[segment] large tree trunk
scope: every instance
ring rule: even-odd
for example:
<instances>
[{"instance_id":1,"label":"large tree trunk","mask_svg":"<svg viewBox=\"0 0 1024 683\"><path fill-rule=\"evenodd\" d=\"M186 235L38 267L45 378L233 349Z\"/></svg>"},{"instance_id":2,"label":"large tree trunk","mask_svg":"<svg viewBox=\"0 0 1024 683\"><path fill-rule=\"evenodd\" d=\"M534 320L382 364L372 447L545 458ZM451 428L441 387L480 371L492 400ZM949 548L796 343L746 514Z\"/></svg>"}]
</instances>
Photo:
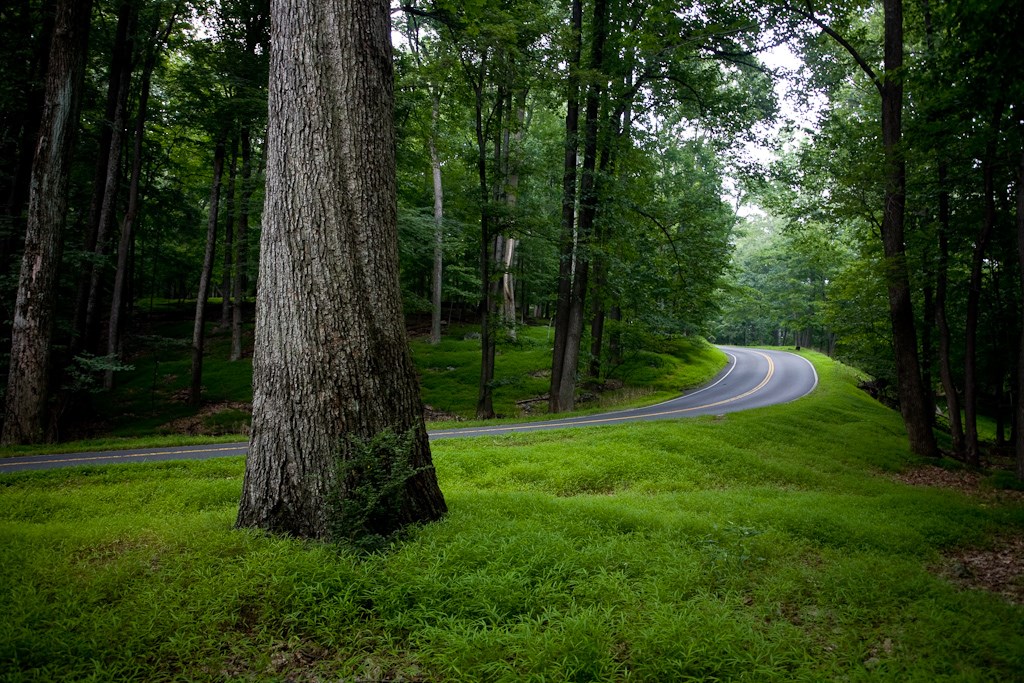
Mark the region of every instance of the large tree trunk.
<instances>
[{"instance_id":1,"label":"large tree trunk","mask_svg":"<svg viewBox=\"0 0 1024 683\"><path fill-rule=\"evenodd\" d=\"M382 534L409 523L439 519L447 510L433 469L417 383L404 328L398 276L394 134L391 119L393 103L389 5L381 0L282 0L273 5L269 102L268 165L258 296L254 374L253 427L237 524L303 537L324 537L331 527L327 506L332 491L346 497L359 482L337 480L338 462L354 456L355 440L369 440L387 430L412 436L408 464L417 472L406 481L399 510L373 529Z\"/></svg>"},{"instance_id":2,"label":"large tree trunk","mask_svg":"<svg viewBox=\"0 0 1024 683\"><path fill-rule=\"evenodd\" d=\"M58 3L46 82L45 101L33 165L25 244L13 320L12 341L3 430L0 440L4 445L40 441L44 434L49 389L50 349L57 278L61 262L72 153L77 130L92 0L63 0Z\"/></svg>"},{"instance_id":3,"label":"large tree trunk","mask_svg":"<svg viewBox=\"0 0 1024 683\"><path fill-rule=\"evenodd\" d=\"M568 66L567 103L561 222L559 242L559 268L549 401L549 411L554 413L563 411L559 390L564 372L568 371L575 374L575 367L565 370L565 353L569 331L569 323L573 284L576 243L576 217L579 107L581 58L582 48L582 0L573 0L571 12L571 37L570 58Z\"/></svg>"},{"instance_id":4,"label":"large tree trunk","mask_svg":"<svg viewBox=\"0 0 1024 683\"><path fill-rule=\"evenodd\" d=\"M34 48L31 52L31 60L26 69L25 104L0 122L9 132L9 137L0 141L0 152L7 160L4 165L9 171L2 184L2 209L0 213L0 228L7 222L7 229L0 229L0 254L13 254L19 251L25 234L23 219L29 198L32 166L45 99L45 81L52 38L54 11L45 4L36 11L33 1L21 0L20 8L7 15L8 35L31 36ZM41 25L37 18L42 15Z\"/></svg>"},{"instance_id":5,"label":"large tree trunk","mask_svg":"<svg viewBox=\"0 0 1024 683\"><path fill-rule=\"evenodd\" d=\"M901 413L907 430L911 450L917 455L933 457L938 454L928 410L929 406L921 376L907 262L904 231L906 167L902 146L903 68L903 33L902 0L884 0L885 43L884 48L885 77L880 86L882 105L882 132L885 157L885 181L884 204L881 229L884 253L888 263L887 285Z\"/></svg>"},{"instance_id":6,"label":"large tree trunk","mask_svg":"<svg viewBox=\"0 0 1024 683\"><path fill-rule=\"evenodd\" d=\"M199 403L201 396L202 370L205 341L205 332L206 308L212 274L216 242L217 223L225 154L225 145L223 141L218 141L215 148L213 175L209 204L209 212L205 250L196 303L192 348L190 403L194 405Z\"/></svg>"},{"instance_id":7,"label":"large tree trunk","mask_svg":"<svg viewBox=\"0 0 1024 683\"><path fill-rule=\"evenodd\" d=\"M39 128L44 106L46 73L53 28L53 0L46 0L37 12L34 1L21 0L19 9L8 15L9 24L4 34L24 40L30 35L33 47L26 71L23 106L11 112L0 123L10 134L0 141L0 169L7 169L0 181L0 252L3 257L0 261L0 306L9 313L15 303L17 286L16 269L21 265L16 256L22 252L26 231L26 223L34 154L39 137ZM12 316L4 315L0 317L0 339L11 339ZM37 20L40 13L43 21Z\"/></svg>"}]
</instances>

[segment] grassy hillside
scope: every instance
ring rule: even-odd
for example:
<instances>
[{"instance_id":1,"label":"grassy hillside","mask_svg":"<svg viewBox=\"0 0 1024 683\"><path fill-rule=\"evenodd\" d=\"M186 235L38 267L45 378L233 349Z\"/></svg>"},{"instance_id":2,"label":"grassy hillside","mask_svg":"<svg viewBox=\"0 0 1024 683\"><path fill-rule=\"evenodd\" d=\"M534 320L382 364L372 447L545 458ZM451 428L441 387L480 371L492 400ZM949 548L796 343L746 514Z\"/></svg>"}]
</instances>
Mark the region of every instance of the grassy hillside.
<instances>
[{"instance_id":1,"label":"grassy hillside","mask_svg":"<svg viewBox=\"0 0 1024 683\"><path fill-rule=\"evenodd\" d=\"M677 395L683 391L708 381L726 365L726 355L700 337L654 338L648 340L652 348L627 353L620 364L610 372L608 385L615 388L581 386L583 399L578 406L584 410L645 400L652 402ZM475 415L480 369L480 344L475 334L476 328L467 327L453 329L438 345L432 346L422 337L411 342L413 356L420 373L421 390L425 403L440 411L468 419ZM497 345L494 391L495 412L501 417L517 418L546 413L546 401L530 401L546 395L549 388L553 329L545 327L521 327L516 340L502 339Z\"/></svg>"},{"instance_id":2,"label":"grassy hillside","mask_svg":"<svg viewBox=\"0 0 1024 683\"><path fill-rule=\"evenodd\" d=\"M849 370L813 354L822 382L813 395L792 404L721 417L437 442L434 457L451 512L444 521L415 530L385 553L364 557L336 547L231 530L241 483L242 459L83 469L3 476L0 485L0 678L8 680L390 680L452 681L687 680L1019 680L1024 678L1024 608L988 592L963 589L940 575L948 556L966 547L988 547L1024 533L1024 505L997 491L983 497L897 483L893 474L913 466L898 417L856 390Z\"/></svg>"}]
</instances>

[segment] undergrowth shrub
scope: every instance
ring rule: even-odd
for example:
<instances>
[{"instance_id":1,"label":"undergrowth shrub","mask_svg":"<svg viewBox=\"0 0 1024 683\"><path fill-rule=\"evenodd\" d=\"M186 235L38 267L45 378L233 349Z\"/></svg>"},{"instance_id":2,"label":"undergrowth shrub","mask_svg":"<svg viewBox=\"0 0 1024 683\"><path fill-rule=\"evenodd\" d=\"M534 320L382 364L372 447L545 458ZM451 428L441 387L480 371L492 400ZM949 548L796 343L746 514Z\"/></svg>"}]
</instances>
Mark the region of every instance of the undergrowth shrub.
<instances>
[{"instance_id":1,"label":"undergrowth shrub","mask_svg":"<svg viewBox=\"0 0 1024 683\"><path fill-rule=\"evenodd\" d=\"M329 537L334 541L364 552L373 552L383 549L389 541L401 528L402 510L406 502L408 481L423 469L411 466L414 434L412 430L399 434L389 429L381 432L370 439L349 436L336 457L334 479L327 496L327 513Z\"/></svg>"}]
</instances>

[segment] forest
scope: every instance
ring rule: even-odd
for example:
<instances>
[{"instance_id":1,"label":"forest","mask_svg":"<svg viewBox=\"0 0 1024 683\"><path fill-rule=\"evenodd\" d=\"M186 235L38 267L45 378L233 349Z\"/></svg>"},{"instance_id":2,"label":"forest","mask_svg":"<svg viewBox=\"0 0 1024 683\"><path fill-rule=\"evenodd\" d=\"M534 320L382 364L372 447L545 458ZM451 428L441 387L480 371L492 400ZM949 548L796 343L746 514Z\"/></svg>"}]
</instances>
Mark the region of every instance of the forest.
<instances>
[{"instance_id":1,"label":"forest","mask_svg":"<svg viewBox=\"0 0 1024 683\"><path fill-rule=\"evenodd\" d=\"M700 336L716 343L817 348L872 375L872 390L901 411L913 451L926 457L945 452L976 467L988 448L1017 452L1018 476L1024 477L1024 97L1021 5L1010 0L729 2L686 5L660 1L437 0L391 4L399 264L404 313L436 343L454 322L477 324L481 356L477 418L494 417L496 347L531 325L551 325L549 413L573 410L581 385L607 376L629 351L668 336ZM52 440L74 423L88 421L94 396L117 385L170 303L193 305L189 402L203 402L203 364L210 329L230 330L230 360L250 358L266 166L269 6L265 0L21 0L0 7L0 246L0 336L4 445ZM979 416L995 421L994 443L979 439ZM794 57L790 65L771 58L781 51Z\"/></svg>"}]
</instances>

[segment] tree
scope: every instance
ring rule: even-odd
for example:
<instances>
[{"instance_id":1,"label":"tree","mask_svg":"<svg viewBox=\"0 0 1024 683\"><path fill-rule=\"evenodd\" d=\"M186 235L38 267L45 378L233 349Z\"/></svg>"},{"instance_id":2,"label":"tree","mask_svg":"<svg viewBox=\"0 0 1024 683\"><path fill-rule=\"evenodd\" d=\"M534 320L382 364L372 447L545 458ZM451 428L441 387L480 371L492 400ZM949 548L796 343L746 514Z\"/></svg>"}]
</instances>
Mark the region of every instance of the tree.
<instances>
[{"instance_id":1,"label":"tree","mask_svg":"<svg viewBox=\"0 0 1024 683\"><path fill-rule=\"evenodd\" d=\"M122 354L122 314L125 302L129 267L129 257L135 240L135 225L140 212L140 190L143 161L143 147L153 75L158 58L175 25L179 9L176 5L161 30L162 17L158 14L152 30L153 35L148 45L140 78L140 88L134 132L131 173L129 182L128 203L121 225L108 325L107 356L111 358ZM103 383L108 390L113 387L113 370L107 370Z\"/></svg>"},{"instance_id":2,"label":"tree","mask_svg":"<svg viewBox=\"0 0 1024 683\"><path fill-rule=\"evenodd\" d=\"M439 344L441 339L441 321L444 236L444 196L442 178L442 163L438 148L442 86L435 84L431 73L422 85L428 92L430 101L430 119L428 131L426 135L431 172L431 182L433 194L433 215L434 223L431 280L431 330L429 339L431 344ZM418 70L423 71L425 56L430 57L434 55L427 53L430 43L424 46L421 36L419 17L410 11L407 15L406 36Z\"/></svg>"},{"instance_id":3,"label":"tree","mask_svg":"<svg viewBox=\"0 0 1024 683\"><path fill-rule=\"evenodd\" d=\"M908 433L911 450L917 454L930 457L938 454L929 411L930 401L922 379L906 250L905 225L906 205L906 162L902 145L904 85L903 0L883 0L883 69L879 73L853 44L819 15L812 3L791 6L792 11L804 17L846 50L877 89L881 104L881 133L884 156L883 166L884 192L880 234L887 265L887 289L901 413Z\"/></svg>"},{"instance_id":4,"label":"tree","mask_svg":"<svg viewBox=\"0 0 1024 683\"><path fill-rule=\"evenodd\" d=\"M94 351L99 346L96 342L101 284L107 267L106 258L110 233L114 225L121 179L122 148L125 140L130 88L134 66L134 44L139 11L139 2L127 0L119 4L116 32L108 75L107 103L96 166L93 192L85 238L85 250L93 254L83 270L79 284L72 347L72 354L82 350Z\"/></svg>"},{"instance_id":5,"label":"tree","mask_svg":"<svg viewBox=\"0 0 1024 683\"><path fill-rule=\"evenodd\" d=\"M1019 340L1016 406L1015 416L1016 424L1015 436L1016 472L1018 479L1024 480L1024 327L1022 327ZM1016 235L1019 275L1020 300L1024 301L1024 148L1022 150L1017 176L1016 201ZM1020 133L1024 133L1024 126L1020 126Z\"/></svg>"},{"instance_id":6,"label":"tree","mask_svg":"<svg viewBox=\"0 0 1024 683\"><path fill-rule=\"evenodd\" d=\"M57 4L39 138L33 163L26 235L13 324L11 360L6 396L3 432L0 443L8 444L40 441L44 435L49 390L50 344L54 319L55 289L62 256L63 236L72 155L77 126L91 11L91 0L63 0Z\"/></svg>"},{"instance_id":7,"label":"tree","mask_svg":"<svg viewBox=\"0 0 1024 683\"><path fill-rule=\"evenodd\" d=\"M267 183L257 300L253 427L237 524L303 537L325 537L331 527L327 504L334 491L347 496L364 485L358 468L338 467L354 459L363 445L385 432L409 436L405 463L383 463L394 471L411 468L399 510L372 531L385 534L409 523L439 519L447 510L432 466L417 383L405 336L397 268L394 132L391 124L393 93L388 4L382 0L283 0L273 5L269 102Z\"/></svg>"},{"instance_id":8,"label":"tree","mask_svg":"<svg viewBox=\"0 0 1024 683\"><path fill-rule=\"evenodd\" d=\"M193 328L193 335L191 353L191 369L190 402L194 405L199 404L201 397L202 369L205 346L205 333L206 311L214 261L220 198L225 155L225 144L223 140L217 140L215 148L208 214L206 240L198 288Z\"/></svg>"}]
</instances>

